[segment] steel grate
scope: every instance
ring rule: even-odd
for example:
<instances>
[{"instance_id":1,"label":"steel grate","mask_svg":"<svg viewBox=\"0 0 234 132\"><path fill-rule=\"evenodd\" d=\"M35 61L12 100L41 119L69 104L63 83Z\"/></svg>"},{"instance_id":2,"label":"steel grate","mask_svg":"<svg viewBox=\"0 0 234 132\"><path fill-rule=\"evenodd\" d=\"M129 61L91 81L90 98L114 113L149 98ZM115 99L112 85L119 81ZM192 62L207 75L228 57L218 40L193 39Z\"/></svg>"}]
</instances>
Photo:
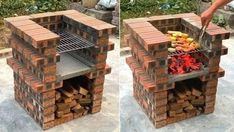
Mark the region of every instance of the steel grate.
<instances>
[{"instance_id":1,"label":"steel grate","mask_svg":"<svg viewBox=\"0 0 234 132\"><path fill-rule=\"evenodd\" d=\"M60 53L63 53L72 51L85 48L93 47L94 45L94 44L77 35L75 35L65 31L60 31L62 32L56 32L60 37L60 43L57 47L57 51Z\"/></svg>"},{"instance_id":2,"label":"steel grate","mask_svg":"<svg viewBox=\"0 0 234 132\"><path fill-rule=\"evenodd\" d=\"M199 48L198 49L192 50L188 52L182 51L169 52L168 55L171 56L176 56L180 55L187 54L195 53L205 51L203 49Z\"/></svg>"}]
</instances>

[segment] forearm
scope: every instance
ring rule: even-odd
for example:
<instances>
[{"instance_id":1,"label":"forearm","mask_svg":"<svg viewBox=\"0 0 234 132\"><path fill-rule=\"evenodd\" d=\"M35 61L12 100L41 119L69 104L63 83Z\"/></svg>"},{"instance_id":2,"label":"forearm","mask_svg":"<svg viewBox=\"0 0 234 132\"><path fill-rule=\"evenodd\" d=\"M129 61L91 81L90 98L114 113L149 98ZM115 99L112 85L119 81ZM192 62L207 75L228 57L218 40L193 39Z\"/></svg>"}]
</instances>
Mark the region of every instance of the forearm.
<instances>
[{"instance_id":1,"label":"forearm","mask_svg":"<svg viewBox=\"0 0 234 132\"><path fill-rule=\"evenodd\" d=\"M215 0L215 2L211 5L210 9L213 13L214 12L219 8L225 5L231 1L232 0Z\"/></svg>"}]
</instances>

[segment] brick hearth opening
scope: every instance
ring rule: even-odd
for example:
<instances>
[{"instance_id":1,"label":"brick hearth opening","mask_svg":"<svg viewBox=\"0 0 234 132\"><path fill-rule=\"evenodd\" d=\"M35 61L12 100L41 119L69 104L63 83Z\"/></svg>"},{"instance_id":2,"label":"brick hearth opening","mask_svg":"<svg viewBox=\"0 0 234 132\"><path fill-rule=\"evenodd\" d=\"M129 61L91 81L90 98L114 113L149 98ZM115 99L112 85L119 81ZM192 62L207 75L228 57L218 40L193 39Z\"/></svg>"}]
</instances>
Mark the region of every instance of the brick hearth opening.
<instances>
[{"instance_id":1,"label":"brick hearth opening","mask_svg":"<svg viewBox=\"0 0 234 132\"><path fill-rule=\"evenodd\" d=\"M148 116L156 128L162 127L169 124L199 115L203 113L208 114L214 111L216 92L217 90L218 78L224 76L224 70L219 65L221 55L227 54L227 48L222 45L222 39L229 39L230 33L223 29L211 23L207 29L198 48L187 51L180 50L170 51L173 44L172 38L167 35L172 31L179 31L193 38L198 42L197 37L201 28L200 17L192 13L187 13L185 14L155 16L147 18L137 18L124 20L124 26L128 34L124 36L126 43L130 46L132 53L131 57L126 58L126 61L133 73L133 94L137 101ZM179 67L178 63L181 64L185 63L185 65L191 67Z\"/></svg>"},{"instance_id":2,"label":"brick hearth opening","mask_svg":"<svg viewBox=\"0 0 234 132\"><path fill-rule=\"evenodd\" d=\"M101 105L104 85L105 75L111 73L111 68L106 64L107 52L114 49L114 44L109 41L109 35L113 33L115 27L109 24L83 14L74 10L52 12L9 18L5 18L5 24L12 32L10 36L8 36L9 43L12 48L13 57L8 59L7 62L12 68L14 72L15 94L16 101L40 124L44 130L90 113L98 113L101 109Z\"/></svg>"}]
</instances>

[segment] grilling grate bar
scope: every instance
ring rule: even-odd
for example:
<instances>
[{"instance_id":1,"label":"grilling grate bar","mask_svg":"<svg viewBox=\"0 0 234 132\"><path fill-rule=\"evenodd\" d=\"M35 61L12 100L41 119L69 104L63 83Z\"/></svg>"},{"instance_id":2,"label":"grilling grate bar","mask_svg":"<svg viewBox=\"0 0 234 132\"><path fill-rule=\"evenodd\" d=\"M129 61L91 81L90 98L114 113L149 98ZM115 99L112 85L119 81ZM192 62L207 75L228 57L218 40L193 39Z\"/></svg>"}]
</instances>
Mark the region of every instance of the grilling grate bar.
<instances>
[{"instance_id":1,"label":"grilling grate bar","mask_svg":"<svg viewBox=\"0 0 234 132\"><path fill-rule=\"evenodd\" d=\"M86 48L93 47L94 45L94 44L77 35L75 35L65 31L60 31L62 32L56 32L60 37L60 43L57 47L57 51L60 53L63 53L72 51L81 49Z\"/></svg>"},{"instance_id":2,"label":"grilling grate bar","mask_svg":"<svg viewBox=\"0 0 234 132\"><path fill-rule=\"evenodd\" d=\"M192 50L188 52L182 51L169 52L168 55L171 56L176 56L180 55L187 54L195 53L205 51L203 49L199 48L198 49Z\"/></svg>"}]
</instances>

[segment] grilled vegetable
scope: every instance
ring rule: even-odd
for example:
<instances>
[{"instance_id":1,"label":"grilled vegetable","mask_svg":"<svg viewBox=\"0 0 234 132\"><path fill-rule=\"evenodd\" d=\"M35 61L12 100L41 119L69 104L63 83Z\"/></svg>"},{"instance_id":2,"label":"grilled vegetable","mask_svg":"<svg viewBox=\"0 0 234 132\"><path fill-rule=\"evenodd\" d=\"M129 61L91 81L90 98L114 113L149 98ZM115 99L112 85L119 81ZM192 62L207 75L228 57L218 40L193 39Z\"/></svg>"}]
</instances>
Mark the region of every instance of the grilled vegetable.
<instances>
[{"instance_id":1,"label":"grilled vegetable","mask_svg":"<svg viewBox=\"0 0 234 132\"><path fill-rule=\"evenodd\" d=\"M194 42L193 43L194 39L189 37L189 35L178 31L170 31L166 32L168 33L167 35L170 39L172 43L171 44L171 48L167 50L170 52L176 52L173 50L185 51L183 52L188 52L192 50L194 50L198 48L200 48L200 44L196 43L198 42Z\"/></svg>"},{"instance_id":2,"label":"grilled vegetable","mask_svg":"<svg viewBox=\"0 0 234 132\"><path fill-rule=\"evenodd\" d=\"M168 48L168 51L171 52L175 52L177 50L174 48Z\"/></svg>"}]
</instances>

